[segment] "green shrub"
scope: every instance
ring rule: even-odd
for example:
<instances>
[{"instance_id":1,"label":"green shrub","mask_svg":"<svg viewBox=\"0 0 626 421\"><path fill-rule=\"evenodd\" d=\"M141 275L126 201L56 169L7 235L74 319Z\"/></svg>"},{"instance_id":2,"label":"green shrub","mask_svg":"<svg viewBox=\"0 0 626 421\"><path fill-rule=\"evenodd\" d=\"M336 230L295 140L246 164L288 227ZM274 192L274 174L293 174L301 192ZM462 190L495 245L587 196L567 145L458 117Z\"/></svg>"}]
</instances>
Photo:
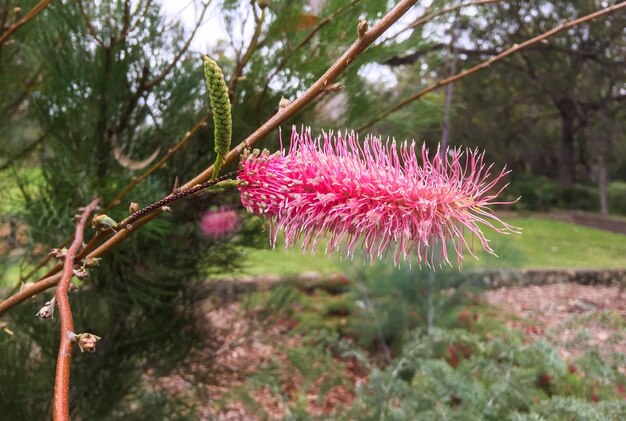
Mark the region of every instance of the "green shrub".
<instances>
[{"instance_id":1,"label":"green shrub","mask_svg":"<svg viewBox=\"0 0 626 421\"><path fill-rule=\"evenodd\" d=\"M580 210L585 211L599 211L599 193L597 187L593 187L579 184L575 184L570 189L561 189L559 192L559 199L558 206L559 208Z\"/></svg>"},{"instance_id":2,"label":"green shrub","mask_svg":"<svg viewBox=\"0 0 626 421\"><path fill-rule=\"evenodd\" d=\"M505 195L505 200L511 201L520 198L513 208L520 210L539 211L546 211L556 206L558 199L558 183L545 177L521 177L511 182L510 186L504 191Z\"/></svg>"},{"instance_id":3,"label":"green shrub","mask_svg":"<svg viewBox=\"0 0 626 421\"><path fill-rule=\"evenodd\" d=\"M613 182L609 184L607 193L608 197L609 212L618 214L626 215L626 182Z\"/></svg>"}]
</instances>

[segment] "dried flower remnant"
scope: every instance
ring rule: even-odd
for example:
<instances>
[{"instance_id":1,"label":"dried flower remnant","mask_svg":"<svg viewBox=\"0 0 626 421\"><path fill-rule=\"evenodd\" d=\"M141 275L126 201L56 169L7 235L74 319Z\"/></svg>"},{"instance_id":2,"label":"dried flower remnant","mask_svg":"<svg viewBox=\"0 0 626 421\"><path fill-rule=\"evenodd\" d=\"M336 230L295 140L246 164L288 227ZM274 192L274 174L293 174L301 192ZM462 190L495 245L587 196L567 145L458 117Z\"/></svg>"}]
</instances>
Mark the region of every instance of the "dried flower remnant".
<instances>
[{"instance_id":1,"label":"dried flower remnant","mask_svg":"<svg viewBox=\"0 0 626 421\"><path fill-rule=\"evenodd\" d=\"M518 229L501 221L487 206L505 204L495 200L504 187L493 193L489 193L507 172L503 170L491 177L492 166L484 165L484 155L474 151L451 150L444 154L437 153L431 159L425 145L418 154L414 143L403 142L398 147L394 141L384 143L380 138L368 137L362 145L355 134L325 134L313 140L309 128L300 133L293 129L290 148L273 154L266 151L245 152L240 162L239 187L242 203L250 213L267 216L271 222L270 239L275 246L278 231L285 231L285 248L293 247L301 240L302 249L316 252L319 240L327 237L326 253L337 251L352 259L356 250L362 250L366 257L385 259L391 250L395 264L416 254L419 264L449 263L449 241L461 265L465 251L474 256L473 246L468 243L464 233L468 230L487 252L495 254L481 230L480 224L502 234L517 233Z\"/></svg>"},{"instance_id":2,"label":"dried flower remnant","mask_svg":"<svg viewBox=\"0 0 626 421\"><path fill-rule=\"evenodd\" d=\"M69 336L70 341L77 342L81 352L87 352L92 353L96 351L97 342L102 339L100 337L90 333L75 334L70 331Z\"/></svg>"},{"instance_id":3,"label":"dried flower remnant","mask_svg":"<svg viewBox=\"0 0 626 421\"><path fill-rule=\"evenodd\" d=\"M40 309L37 313L36 316L40 318L42 320L51 319L54 317L54 313L56 302L54 297L50 299L52 300L46 302Z\"/></svg>"},{"instance_id":4,"label":"dried flower remnant","mask_svg":"<svg viewBox=\"0 0 626 421\"><path fill-rule=\"evenodd\" d=\"M201 229L204 235L213 239L219 239L235 232L239 227L239 216L236 211L229 209L220 209L208 211L203 215L201 222Z\"/></svg>"}]
</instances>

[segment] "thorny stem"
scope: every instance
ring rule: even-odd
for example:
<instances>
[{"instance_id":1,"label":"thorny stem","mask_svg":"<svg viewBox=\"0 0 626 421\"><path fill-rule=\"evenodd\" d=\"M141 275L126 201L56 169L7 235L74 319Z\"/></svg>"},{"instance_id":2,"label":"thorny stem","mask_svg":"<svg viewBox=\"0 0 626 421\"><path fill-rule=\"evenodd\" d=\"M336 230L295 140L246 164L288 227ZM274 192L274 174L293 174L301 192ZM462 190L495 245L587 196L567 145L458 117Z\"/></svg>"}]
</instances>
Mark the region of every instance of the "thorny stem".
<instances>
[{"instance_id":1,"label":"thorny stem","mask_svg":"<svg viewBox=\"0 0 626 421\"><path fill-rule=\"evenodd\" d=\"M27 23L45 9L50 4L51 0L42 0L36 5L18 21L8 26L8 27L0 36L0 46L18 29Z\"/></svg>"},{"instance_id":2,"label":"thorny stem","mask_svg":"<svg viewBox=\"0 0 626 421\"><path fill-rule=\"evenodd\" d=\"M58 306L60 321L60 341L55 378L53 410L53 417L55 421L62 421L69 420L69 396L70 374L72 343L70 336L74 331L74 326L71 309L67 293L73 275L74 263L74 258L83 241L84 230L89 216L97 207L100 199L94 199L83 211L76 226L74 241L68 250L64 260L63 270L55 293L55 297Z\"/></svg>"},{"instance_id":3,"label":"thorny stem","mask_svg":"<svg viewBox=\"0 0 626 421\"><path fill-rule=\"evenodd\" d=\"M354 42L334 64L301 96L281 110L229 152L225 157L223 166L230 164L242 153L245 148L250 148L270 133L317 97L325 92L326 87L334 81L360 54L408 11L412 6L416 4L417 0L402 0L370 29ZM87 258L100 257L106 253L140 227L158 216L161 212L159 208L154 211L133 222L129 230L124 226L113 236L92 251L92 241L81 253L80 258L87 257ZM17 293L0 303L0 316L17 304L34 295L49 288L58 282L58 273L49 273L47 276L34 284ZM181 187L181 190L188 190L210 179L215 167L211 166Z\"/></svg>"},{"instance_id":4,"label":"thorny stem","mask_svg":"<svg viewBox=\"0 0 626 421\"><path fill-rule=\"evenodd\" d=\"M518 44L498 54L479 64L450 77L438 81L434 84L401 101L395 105L387 109L371 120L357 129L355 131L360 132L372 126L394 112L410 103L435 90L441 87L457 81L482 69L518 51L538 43L556 34L569 28L594 19L601 16L611 13L620 9L626 7L626 1L599 10L595 12L574 20L568 21L556 27L551 30Z\"/></svg>"},{"instance_id":5,"label":"thorny stem","mask_svg":"<svg viewBox=\"0 0 626 421\"><path fill-rule=\"evenodd\" d=\"M221 182L228 180L232 177L237 175L237 172L230 172L219 177L197 185L189 189L177 191L156 202L143 208L132 214L121 222L118 224L121 226L127 226L157 210L161 209L162 207L197 193L209 187L218 185Z\"/></svg>"}]
</instances>

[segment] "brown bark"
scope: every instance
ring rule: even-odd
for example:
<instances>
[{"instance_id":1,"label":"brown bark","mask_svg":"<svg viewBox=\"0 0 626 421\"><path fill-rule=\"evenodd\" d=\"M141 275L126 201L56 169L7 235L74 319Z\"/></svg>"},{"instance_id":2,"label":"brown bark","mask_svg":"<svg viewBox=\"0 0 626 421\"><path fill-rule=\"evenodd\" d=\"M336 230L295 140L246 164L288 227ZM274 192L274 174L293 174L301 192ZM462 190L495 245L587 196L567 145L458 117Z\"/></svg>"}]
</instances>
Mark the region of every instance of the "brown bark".
<instances>
[{"instance_id":1,"label":"brown bark","mask_svg":"<svg viewBox=\"0 0 626 421\"><path fill-rule=\"evenodd\" d=\"M606 147L607 146L603 145L598 148L598 184L599 192L600 208L600 212L605 215L608 215L608 201L607 186L608 182L607 180L606 157ZM603 140L601 143L605 143Z\"/></svg>"},{"instance_id":2,"label":"brown bark","mask_svg":"<svg viewBox=\"0 0 626 421\"><path fill-rule=\"evenodd\" d=\"M559 161L560 188L567 189L571 188L574 183L574 122L572 117L567 115L561 114L561 140Z\"/></svg>"}]
</instances>

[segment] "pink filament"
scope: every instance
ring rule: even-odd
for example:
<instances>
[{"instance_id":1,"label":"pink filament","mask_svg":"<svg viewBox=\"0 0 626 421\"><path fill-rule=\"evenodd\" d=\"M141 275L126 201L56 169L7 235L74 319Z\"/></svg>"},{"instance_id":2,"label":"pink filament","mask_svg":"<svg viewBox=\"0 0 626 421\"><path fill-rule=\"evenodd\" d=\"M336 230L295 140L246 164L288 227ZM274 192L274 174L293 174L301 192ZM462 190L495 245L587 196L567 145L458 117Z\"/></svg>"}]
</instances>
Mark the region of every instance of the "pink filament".
<instances>
[{"instance_id":1,"label":"pink filament","mask_svg":"<svg viewBox=\"0 0 626 421\"><path fill-rule=\"evenodd\" d=\"M290 148L270 155L268 151L248 153L241 159L239 180L242 203L250 213L267 216L272 224L271 241L274 246L278 230L285 231L285 248L294 247L300 240L302 249L316 252L320 239L326 239L326 253L337 251L351 258L358 249L372 260L377 257L383 259L391 252L395 264L416 254L419 264L434 265L435 259L449 263L450 242L460 266L465 250L475 257L473 249L466 241L465 230L469 231L487 252L495 254L480 228L481 224L503 234L519 231L497 218L487 206L503 203L494 201L504 187L495 193L489 193L507 172L503 170L489 180L491 167L483 163L484 152L449 150L430 159L425 144L417 154L414 143L402 142L398 148L395 141L383 143L380 138L369 137L361 144L355 134L324 134L316 139L312 138L309 128L300 133L293 129Z\"/></svg>"}]
</instances>

